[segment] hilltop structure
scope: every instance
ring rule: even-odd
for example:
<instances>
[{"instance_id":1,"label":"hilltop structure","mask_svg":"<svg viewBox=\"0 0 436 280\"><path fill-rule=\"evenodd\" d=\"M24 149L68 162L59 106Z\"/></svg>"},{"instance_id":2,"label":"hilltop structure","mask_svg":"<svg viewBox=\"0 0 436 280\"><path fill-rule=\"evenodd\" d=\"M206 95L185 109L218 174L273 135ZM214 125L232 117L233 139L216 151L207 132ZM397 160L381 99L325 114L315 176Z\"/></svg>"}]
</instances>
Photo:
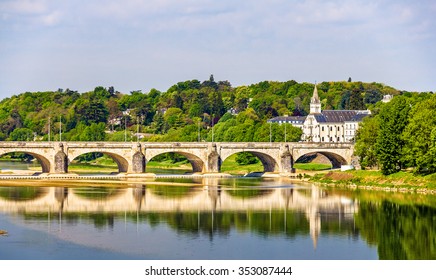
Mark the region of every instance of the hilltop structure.
<instances>
[{"instance_id":1,"label":"hilltop structure","mask_svg":"<svg viewBox=\"0 0 436 280\"><path fill-rule=\"evenodd\" d=\"M301 128L303 132L301 140L309 142L323 142L327 143L336 142L353 142L359 125L363 118L371 114L370 110L321 110L321 104L316 85L315 86L310 104L310 112L308 116L304 117L277 117L269 120L268 122L283 123L289 123L297 127Z\"/></svg>"}]
</instances>

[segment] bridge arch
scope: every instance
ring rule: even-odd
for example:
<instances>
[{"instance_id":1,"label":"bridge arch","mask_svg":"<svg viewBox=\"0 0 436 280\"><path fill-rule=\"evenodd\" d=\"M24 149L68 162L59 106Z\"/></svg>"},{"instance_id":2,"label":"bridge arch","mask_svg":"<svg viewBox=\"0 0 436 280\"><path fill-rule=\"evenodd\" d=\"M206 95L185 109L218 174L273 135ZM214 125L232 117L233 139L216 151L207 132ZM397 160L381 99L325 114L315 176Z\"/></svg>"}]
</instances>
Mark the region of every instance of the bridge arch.
<instances>
[{"instance_id":1,"label":"bridge arch","mask_svg":"<svg viewBox=\"0 0 436 280\"><path fill-rule=\"evenodd\" d=\"M333 168L340 168L342 164L343 165L347 165L348 164L346 159L342 156L338 154L333 152L321 151L313 151L315 152L311 152L299 155L297 159L296 157L294 160L294 162L298 162L302 157L307 156L313 154L320 154L326 157L331 163Z\"/></svg>"},{"instance_id":2,"label":"bridge arch","mask_svg":"<svg viewBox=\"0 0 436 280\"><path fill-rule=\"evenodd\" d=\"M221 157L221 163L223 162L229 157L235 154L241 153L242 152L246 152L250 153L258 158L261 162L264 168L264 172L275 172L279 171L279 166L275 158L272 156L266 153L257 151L247 150L239 150L241 151L236 151L228 154L224 156L222 154ZM220 168L221 170L221 165Z\"/></svg>"},{"instance_id":3,"label":"bridge arch","mask_svg":"<svg viewBox=\"0 0 436 280\"><path fill-rule=\"evenodd\" d=\"M192 167L194 173L199 172L203 172L205 168L205 164L203 160L199 157L198 156L188 152L171 150L169 151L159 151L152 153L147 153L147 156L146 161L148 162L150 161L157 156L169 153L173 153L181 155L185 157L190 163Z\"/></svg>"},{"instance_id":4,"label":"bridge arch","mask_svg":"<svg viewBox=\"0 0 436 280\"><path fill-rule=\"evenodd\" d=\"M79 152L73 153L68 155L68 164L70 164L73 160L82 155L84 155L90 153L100 153L108 156L117 164L118 170L120 173L124 173L128 172L129 165L129 161L124 157L116 153L108 152L109 151L93 150L80 150Z\"/></svg>"},{"instance_id":5,"label":"bridge arch","mask_svg":"<svg viewBox=\"0 0 436 280\"><path fill-rule=\"evenodd\" d=\"M6 151L8 152L0 151L0 157L7 154L12 153L21 153L30 155L36 159L41 166L42 172L45 173L49 173L51 170L52 165L49 159L43 155L37 153L19 149L18 150L11 152L13 151Z\"/></svg>"}]
</instances>

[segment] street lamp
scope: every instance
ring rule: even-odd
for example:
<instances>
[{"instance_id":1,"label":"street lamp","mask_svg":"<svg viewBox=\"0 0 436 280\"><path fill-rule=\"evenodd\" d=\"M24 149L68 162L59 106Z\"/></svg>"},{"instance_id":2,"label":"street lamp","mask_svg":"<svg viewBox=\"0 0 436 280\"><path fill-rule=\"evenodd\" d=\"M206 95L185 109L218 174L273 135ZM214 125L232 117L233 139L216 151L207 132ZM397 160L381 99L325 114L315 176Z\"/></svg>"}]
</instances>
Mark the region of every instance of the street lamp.
<instances>
[{"instance_id":1,"label":"street lamp","mask_svg":"<svg viewBox=\"0 0 436 280\"><path fill-rule=\"evenodd\" d=\"M128 141L127 140L127 116L125 116L125 123L124 138L124 142Z\"/></svg>"},{"instance_id":2,"label":"street lamp","mask_svg":"<svg viewBox=\"0 0 436 280\"><path fill-rule=\"evenodd\" d=\"M198 121L198 142L200 142L200 118Z\"/></svg>"},{"instance_id":3,"label":"street lamp","mask_svg":"<svg viewBox=\"0 0 436 280\"><path fill-rule=\"evenodd\" d=\"M51 139L50 138L51 134L50 136L51 132L51 118L49 115L48 124L48 141L50 142Z\"/></svg>"},{"instance_id":4,"label":"street lamp","mask_svg":"<svg viewBox=\"0 0 436 280\"><path fill-rule=\"evenodd\" d=\"M62 140L62 123L61 116L59 116L60 126L60 143Z\"/></svg>"},{"instance_id":5,"label":"street lamp","mask_svg":"<svg viewBox=\"0 0 436 280\"><path fill-rule=\"evenodd\" d=\"M214 142L214 116L212 116L212 142Z\"/></svg>"},{"instance_id":6,"label":"street lamp","mask_svg":"<svg viewBox=\"0 0 436 280\"><path fill-rule=\"evenodd\" d=\"M287 123L285 120L285 129L284 142L287 142Z\"/></svg>"}]
</instances>

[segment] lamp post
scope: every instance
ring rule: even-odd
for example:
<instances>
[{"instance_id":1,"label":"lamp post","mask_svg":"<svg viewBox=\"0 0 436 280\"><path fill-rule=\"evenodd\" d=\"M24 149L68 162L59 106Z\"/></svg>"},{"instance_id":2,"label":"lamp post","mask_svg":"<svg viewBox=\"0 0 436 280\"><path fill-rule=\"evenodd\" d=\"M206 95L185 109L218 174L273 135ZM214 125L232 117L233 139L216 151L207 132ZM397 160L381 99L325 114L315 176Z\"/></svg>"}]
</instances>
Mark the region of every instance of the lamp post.
<instances>
[{"instance_id":1,"label":"lamp post","mask_svg":"<svg viewBox=\"0 0 436 280\"><path fill-rule=\"evenodd\" d=\"M51 132L51 118L49 115L48 124L48 141L50 142L51 139L50 138L51 134L50 136Z\"/></svg>"},{"instance_id":2,"label":"lamp post","mask_svg":"<svg viewBox=\"0 0 436 280\"><path fill-rule=\"evenodd\" d=\"M127 140L127 116L125 116L125 123L124 138L124 142L128 141Z\"/></svg>"},{"instance_id":3,"label":"lamp post","mask_svg":"<svg viewBox=\"0 0 436 280\"><path fill-rule=\"evenodd\" d=\"M287 142L287 123L285 120L285 131L284 142Z\"/></svg>"},{"instance_id":4,"label":"lamp post","mask_svg":"<svg viewBox=\"0 0 436 280\"><path fill-rule=\"evenodd\" d=\"M140 128L139 130L140 127L139 118L137 115L137 142L139 142L139 134Z\"/></svg>"},{"instance_id":5,"label":"lamp post","mask_svg":"<svg viewBox=\"0 0 436 280\"><path fill-rule=\"evenodd\" d=\"M214 142L214 116L212 116L212 142Z\"/></svg>"},{"instance_id":6,"label":"lamp post","mask_svg":"<svg viewBox=\"0 0 436 280\"><path fill-rule=\"evenodd\" d=\"M60 143L62 140L62 123L61 116L59 116L60 126Z\"/></svg>"},{"instance_id":7,"label":"lamp post","mask_svg":"<svg viewBox=\"0 0 436 280\"><path fill-rule=\"evenodd\" d=\"M270 130L269 128L270 132L270 144L272 141L272 124L270 121Z\"/></svg>"},{"instance_id":8,"label":"lamp post","mask_svg":"<svg viewBox=\"0 0 436 280\"><path fill-rule=\"evenodd\" d=\"M198 121L198 142L200 142L200 118Z\"/></svg>"}]
</instances>

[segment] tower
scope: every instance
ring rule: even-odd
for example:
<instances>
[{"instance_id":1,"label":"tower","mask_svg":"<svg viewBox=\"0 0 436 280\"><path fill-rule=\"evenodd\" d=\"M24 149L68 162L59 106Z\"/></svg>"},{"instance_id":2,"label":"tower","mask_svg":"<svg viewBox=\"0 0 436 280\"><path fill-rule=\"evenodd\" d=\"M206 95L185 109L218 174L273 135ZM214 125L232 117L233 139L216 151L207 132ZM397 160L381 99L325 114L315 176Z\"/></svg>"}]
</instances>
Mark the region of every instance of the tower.
<instances>
[{"instance_id":1,"label":"tower","mask_svg":"<svg viewBox=\"0 0 436 280\"><path fill-rule=\"evenodd\" d=\"M320 114L321 112L321 104L319 98L316 83L315 85L312 98L311 97L310 108L310 114Z\"/></svg>"}]
</instances>

